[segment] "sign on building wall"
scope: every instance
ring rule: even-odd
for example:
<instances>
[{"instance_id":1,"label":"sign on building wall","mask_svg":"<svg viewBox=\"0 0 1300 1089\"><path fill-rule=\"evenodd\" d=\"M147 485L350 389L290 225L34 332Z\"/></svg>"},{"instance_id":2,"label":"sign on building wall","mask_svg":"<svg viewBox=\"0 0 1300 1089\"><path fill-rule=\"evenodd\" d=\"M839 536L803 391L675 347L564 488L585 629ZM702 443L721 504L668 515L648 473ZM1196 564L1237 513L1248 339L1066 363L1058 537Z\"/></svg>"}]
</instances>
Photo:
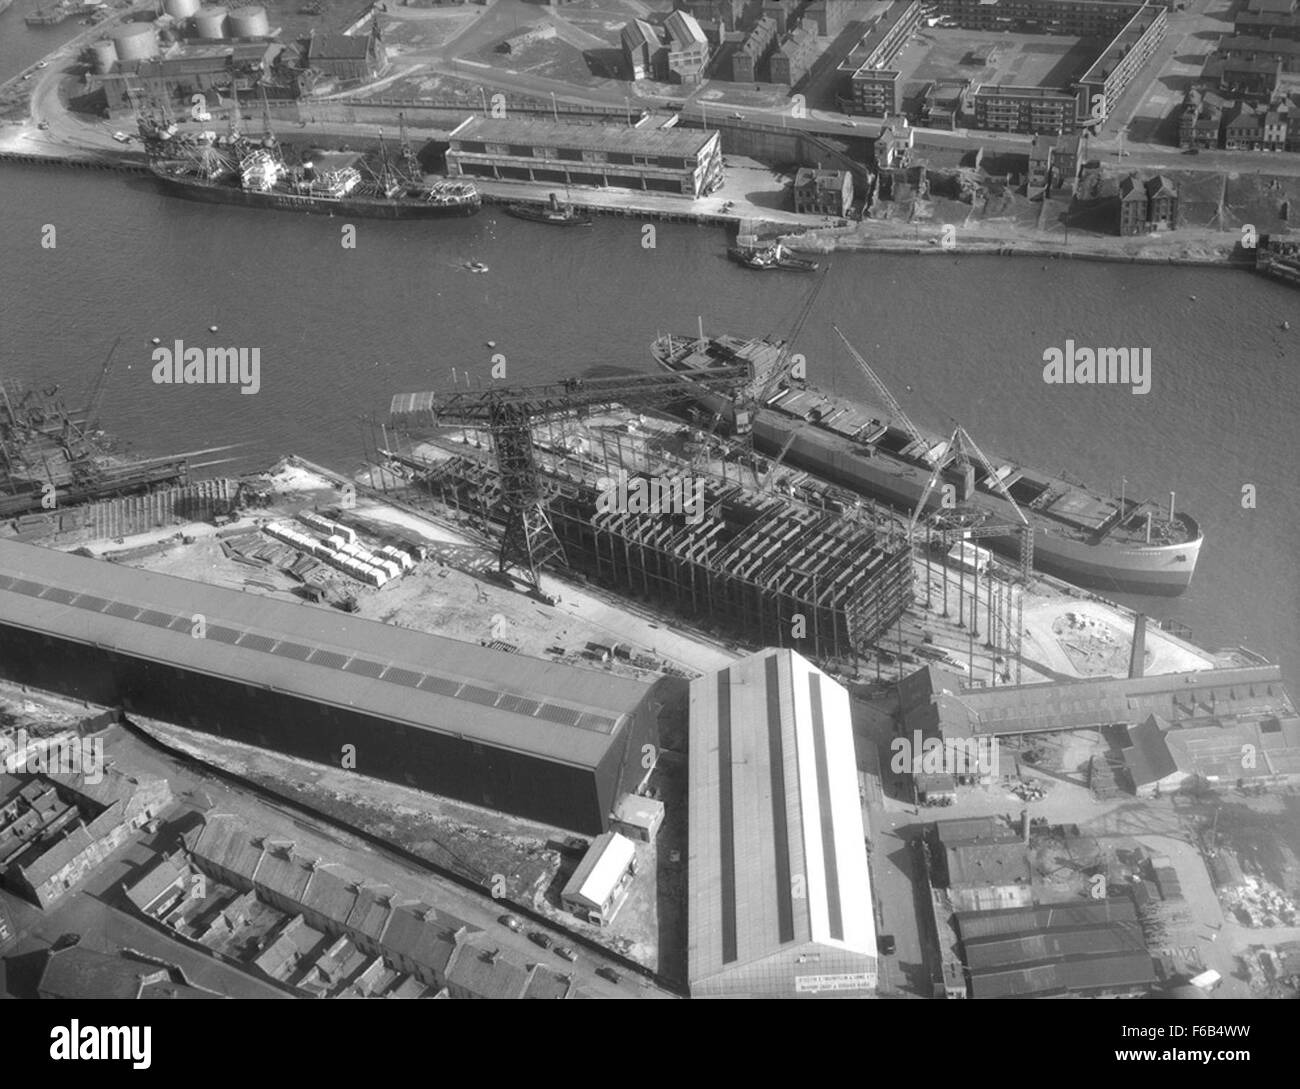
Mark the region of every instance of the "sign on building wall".
<instances>
[{"instance_id":1,"label":"sign on building wall","mask_svg":"<svg viewBox=\"0 0 1300 1089\"><path fill-rule=\"evenodd\" d=\"M812 993L863 990L874 990L877 984L877 975L873 973L847 973L843 974L815 975L796 976L795 987L797 993Z\"/></svg>"}]
</instances>

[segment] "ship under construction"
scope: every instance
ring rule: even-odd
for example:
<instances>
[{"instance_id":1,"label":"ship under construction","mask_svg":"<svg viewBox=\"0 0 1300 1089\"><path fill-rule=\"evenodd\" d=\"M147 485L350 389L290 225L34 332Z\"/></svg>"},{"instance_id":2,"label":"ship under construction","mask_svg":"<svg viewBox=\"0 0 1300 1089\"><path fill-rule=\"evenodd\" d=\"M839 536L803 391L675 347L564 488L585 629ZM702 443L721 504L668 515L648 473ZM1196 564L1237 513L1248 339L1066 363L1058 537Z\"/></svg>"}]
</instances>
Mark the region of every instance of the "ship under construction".
<instances>
[{"instance_id":1,"label":"ship under construction","mask_svg":"<svg viewBox=\"0 0 1300 1089\"><path fill-rule=\"evenodd\" d=\"M538 507L530 531L550 567L566 567L623 594L651 601L743 642L794 648L820 662L849 673L912 604L914 573L910 543L900 523L888 510L808 479L804 473L779 474L780 464L751 456L746 467L708 459L716 437L653 414L639 414L616 403L619 385L646 381L639 377L610 380L609 403L596 407L590 398L576 410L564 411L566 397L535 400L554 412L529 418L529 472L534 474ZM510 542L517 458L501 456L512 448L489 428L456 428L478 417L474 396L402 395L394 399L392 417L404 437L386 451L389 463L431 497ZM610 502L614 481L623 494L696 495L700 511ZM438 432L420 434L419 424L439 424ZM485 400L503 393L499 387L480 392ZM481 419L501 418L500 405Z\"/></svg>"},{"instance_id":2,"label":"ship under construction","mask_svg":"<svg viewBox=\"0 0 1300 1089\"><path fill-rule=\"evenodd\" d=\"M140 460L115 455L95 426L94 416L107 365L85 410L69 410L56 387L34 388L0 377L0 519L12 519L38 512L47 512L110 496L140 494L158 486L188 483L190 466L185 455Z\"/></svg>"}]
</instances>

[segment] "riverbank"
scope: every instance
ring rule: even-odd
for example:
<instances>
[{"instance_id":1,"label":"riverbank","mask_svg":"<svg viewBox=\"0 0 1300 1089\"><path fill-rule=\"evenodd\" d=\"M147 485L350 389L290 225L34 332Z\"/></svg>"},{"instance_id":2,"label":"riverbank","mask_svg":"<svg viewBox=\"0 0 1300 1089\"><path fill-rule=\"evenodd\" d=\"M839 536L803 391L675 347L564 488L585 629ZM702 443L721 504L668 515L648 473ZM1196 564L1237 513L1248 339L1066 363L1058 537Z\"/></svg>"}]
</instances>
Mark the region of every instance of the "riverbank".
<instances>
[{"instance_id":1,"label":"riverbank","mask_svg":"<svg viewBox=\"0 0 1300 1089\"><path fill-rule=\"evenodd\" d=\"M1068 237L1058 234L1040 236L1012 227L1004 231L968 230L952 225L904 225L870 220L843 228L819 229L784 236L781 241L790 249L808 253L861 252L947 256L976 254L1158 265L1209 267L1244 270L1254 270L1254 252L1240 249L1240 235L1196 229L1133 237L1072 234Z\"/></svg>"}]
</instances>

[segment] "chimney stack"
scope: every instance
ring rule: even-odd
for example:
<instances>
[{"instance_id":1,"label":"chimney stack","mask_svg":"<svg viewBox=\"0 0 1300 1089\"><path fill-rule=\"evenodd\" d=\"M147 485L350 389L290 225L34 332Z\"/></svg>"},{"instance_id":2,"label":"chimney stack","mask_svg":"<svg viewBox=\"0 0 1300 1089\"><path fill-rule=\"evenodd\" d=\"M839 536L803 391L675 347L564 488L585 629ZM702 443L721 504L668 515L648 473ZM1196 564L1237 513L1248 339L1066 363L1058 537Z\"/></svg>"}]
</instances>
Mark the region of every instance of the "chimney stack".
<instances>
[{"instance_id":1,"label":"chimney stack","mask_svg":"<svg viewBox=\"0 0 1300 1089\"><path fill-rule=\"evenodd\" d=\"M1132 645L1128 675L1130 679L1142 678L1144 674L1146 615L1138 612L1135 617Z\"/></svg>"},{"instance_id":2,"label":"chimney stack","mask_svg":"<svg viewBox=\"0 0 1300 1089\"><path fill-rule=\"evenodd\" d=\"M1027 808L1021 810L1022 835L1024 844L1028 845L1030 836L1030 821Z\"/></svg>"}]
</instances>

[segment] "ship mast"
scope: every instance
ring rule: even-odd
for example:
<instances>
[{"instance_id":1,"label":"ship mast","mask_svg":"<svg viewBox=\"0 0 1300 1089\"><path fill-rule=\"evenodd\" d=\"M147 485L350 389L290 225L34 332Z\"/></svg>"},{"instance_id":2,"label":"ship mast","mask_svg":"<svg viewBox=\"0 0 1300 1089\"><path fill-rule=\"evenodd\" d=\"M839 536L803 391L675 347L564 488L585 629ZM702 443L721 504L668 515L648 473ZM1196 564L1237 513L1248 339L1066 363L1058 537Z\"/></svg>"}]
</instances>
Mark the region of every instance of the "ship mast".
<instances>
[{"instance_id":1,"label":"ship mast","mask_svg":"<svg viewBox=\"0 0 1300 1089\"><path fill-rule=\"evenodd\" d=\"M404 113L398 113L400 150L409 181L417 184L423 182L423 170L411 146Z\"/></svg>"}]
</instances>

